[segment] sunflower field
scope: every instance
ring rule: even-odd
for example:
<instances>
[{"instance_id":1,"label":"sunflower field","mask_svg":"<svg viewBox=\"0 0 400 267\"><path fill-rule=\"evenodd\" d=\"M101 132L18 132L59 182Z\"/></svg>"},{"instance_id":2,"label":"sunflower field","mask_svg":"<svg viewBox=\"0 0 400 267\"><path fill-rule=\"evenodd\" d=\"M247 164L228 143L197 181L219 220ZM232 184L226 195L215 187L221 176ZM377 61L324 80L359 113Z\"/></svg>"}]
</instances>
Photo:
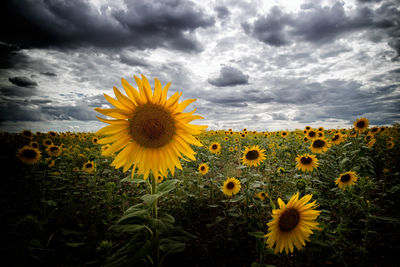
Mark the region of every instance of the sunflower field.
<instances>
[{"instance_id":1,"label":"sunflower field","mask_svg":"<svg viewBox=\"0 0 400 267\"><path fill-rule=\"evenodd\" d=\"M117 99L106 97L116 109L96 109L113 120L98 118L109 125L95 133L71 132L43 132L0 133L2 172L1 186L2 216L2 257L9 266L320 266L397 266L400 249L400 208L398 200L400 189L400 125L371 127L367 118L357 119L352 129L326 129L317 126L291 131L261 132L244 129L240 131L229 129L213 131L188 123L201 117L183 111L192 101L178 103L179 94L166 99L167 92L157 82L153 93L149 89L145 78L137 78L139 92L122 80L128 96L114 89Z\"/></svg>"}]
</instances>

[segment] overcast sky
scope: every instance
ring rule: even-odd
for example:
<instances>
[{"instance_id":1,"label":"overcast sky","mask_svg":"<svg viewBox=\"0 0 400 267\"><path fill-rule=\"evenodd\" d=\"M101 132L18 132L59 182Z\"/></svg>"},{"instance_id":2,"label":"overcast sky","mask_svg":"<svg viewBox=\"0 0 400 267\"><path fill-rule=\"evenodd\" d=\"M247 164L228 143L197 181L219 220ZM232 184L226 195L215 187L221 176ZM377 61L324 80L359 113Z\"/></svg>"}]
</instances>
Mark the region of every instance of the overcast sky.
<instances>
[{"instance_id":1,"label":"overcast sky","mask_svg":"<svg viewBox=\"0 0 400 267\"><path fill-rule=\"evenodd\" d=\"M0 5L0 131L18 132L24 129L36 131L94 131L106 125L96 120L94 107L106 107L107 103L102 93L112 94L113 85L121 89L121 77L136 85L132 76L143 74L154 84L154 78L158 77L163 85L172 81L169 93L183 92L182 99L198 98L191 106L206 119L195 123L209 125L210 129L226 129L279 130L323 126L327 128L350 127L356 118L367 117L373 125L388 125L400 121L400 6L397 0L352 0L340 1L326 0L284 1L248 0L196 1L174 0L151 1L135 0L14 0L2 0Z\"/></svg>"}]
</instances>

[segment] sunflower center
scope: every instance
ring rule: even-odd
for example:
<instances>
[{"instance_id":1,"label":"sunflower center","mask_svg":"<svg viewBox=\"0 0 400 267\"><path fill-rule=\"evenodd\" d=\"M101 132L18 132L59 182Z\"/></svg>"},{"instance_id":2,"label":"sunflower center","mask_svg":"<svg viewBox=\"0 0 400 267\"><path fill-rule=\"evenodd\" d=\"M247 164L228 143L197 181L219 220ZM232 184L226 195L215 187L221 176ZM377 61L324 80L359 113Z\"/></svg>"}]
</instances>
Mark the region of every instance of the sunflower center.
<instances>
[{"instance_id":1,"label":"sunflower center","mask_svg":"<svg viewBox=\"0 0 400 267\"><path fill-rule=\"evenodd\" d=\"M364 128L365 124L365 122L363 121L358 121L356 124L358 128Z\"/></svg>"},{"instance_id":2,"label":"sunflower center","mask_svg":"<svg viewBox=\"0 0 400 267\"><path fill-rule=\"evenodd\" d=\"M201 171L203 171L205 170L205 166L201 166L200 170L201 168Z\"/></svg>"},{"instance_id":3,"label":"sunflower center","mask_svg":"<svg viewBox=\"0 0 400 267\"><path fill-rule=\"evenodd\" d=\"M175 134L176 130L175 126L175 122L170 112L163 108L163 107L152 104L144 104L144 105L137 107L136 111L133 117L130 121L130 127L132 139L140 145L149 148L157 148L162 147L169 143L172 139Z\"/></svg>"},{"instance_id":4,"label":"sunflower center","mask_svg":"<svg viewBox=\"0 0 400 267\"><path fill-rule=\"evenodd\" d=\"M314 148L321 148L325 146L325 141L321 140L315 140L312 145Z\"/></svg>"},{"instance_id":5,"label":"sunflower center","mask_svg":"<svg viewBox=\"0 0 400 267\"><path fill-rule=\"evenodd\" d=\"M280 217L279 222L279 226L280 230L284 232L288 232L295 228L297 225L299 221L300 216L299 212L295 209L287 209Z\"/></svg>"},{"instance_id":6,"label":"sunflower center","mask_svg":"<svg viewBox=\"0 0 400 267\"><path fill-rule=\"evenodd\" d=\"M261 196L265 197L266 196L264 192L263 193L262 191Z\"/></svg>"},{"instance_id":7,"label":"sunflower center","mask_svg":"<svg viewBox=\"0 0 400 267\"><path fill-rule=\"evenodd\" d=\"M339 135L338 134L336 135L332 138L332 141L335 141L339 139Z\"/></svg>"},{"instance_id":8,"label":"sunflower center","mask_svg":"<svg viewBox=\"0 0 400 267\"><path fill-rule=\"evenodd\" d=\"M247 152L246 157L247 160L254 160L258 158L259 156L259 152L256 150L251 150Z\"/></svg>"},{"instance_id":9,"label":"sunflower center","mask_svg":"<svg viewBox=\"0 0 400 267\"><path fill-rule=\"evenodd\" d=\"M212 145L212 149L214 149L214 150L218 148L218 145L214 144Z\"/></svg>"},{"instance_id":10,"label":"sunflower center","mask_svg":"<svg viewBox=\"0 0 400 267\"><path fill-rule=\"evenodd\" d=\"M316 133L317 132L311 131L308 133L309 137L313 138L311 137L315 137Z\"/></svg>"},{"instance_id":11,"label":"sunflower center","mask_svg":"<svg viewBox=\"0 0 400 267\"><path fill-rule=\"evenodd\" d=\"M52 147L50 148L51 152L57 152L59 150L58 147Z\"/></svg>"},{"instance_id":12,"label":"sunflower center","mask_svg":"<svg viewBox=\"0 0 400 267\"><path fill-rule=\"evenodd\" d=\"M227 189L232 190L235 186L234 182L230 182L226 185Z\"/></svg>"},{"instance_id":13,"label":"sunflower center","mask_svg":"<svg viewBox=\"0 0 400 267\"><path fill-rule=\"evenodd\" d=\"M90 169L90 167L91 169L93 165L91 163L87 163L89 164L86 164L86 168Z\"/></svg>"},{"instance_id":14,"label":"sunflower center","mask_svg":"<svg viewBox=\"0 0 400 267\"><path fill-rule=\"evenodd\" d=\"M308 157L302 157L300 160L302 164L307 165L311 163L312 162L312 158Z\"/></svg>"},{"instance_id":15,"label":"sunflower center","mask_svg":"<svg viewBox=\"0 0 400 267\"><path fill-rule=\"evenodd\" d=\"M348 174L344 174L346 175L342 175L341 178L341 182L345 182L344 183L349 181L350 179L350 175Z\"/></svg>"},{"instance_id":16,"label":"sunflower center","mask_svg":"<svg viewBox=\"0 0 400 267\"><path fill-rule=\"evenodd\" d=\"M24 150L23 153L23 157L32 159L36 157L37 154L35 150L33 150L27 149L29 150Z\"/></svg>"}]
</instances>

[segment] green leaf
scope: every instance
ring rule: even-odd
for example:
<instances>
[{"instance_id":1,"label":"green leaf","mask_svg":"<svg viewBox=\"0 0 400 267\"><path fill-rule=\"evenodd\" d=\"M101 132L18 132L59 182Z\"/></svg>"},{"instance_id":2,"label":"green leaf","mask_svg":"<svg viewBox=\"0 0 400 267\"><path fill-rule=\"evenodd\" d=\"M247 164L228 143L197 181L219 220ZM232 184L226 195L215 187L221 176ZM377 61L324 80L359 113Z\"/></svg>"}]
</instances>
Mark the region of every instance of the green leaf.
<instances>
[{"instance_id":1,"label":"green leaf","mask_svg":"<svg viewBox=\"0 0 400 267\"><path fill-rule=\"evenodd\" d=\"M127 225L114 225L110 227L110 230L121 232L125 232L132 233L140 231L146 227L144 225L134 224L129 224Z\"/></svg>"},{"instance_id":2,"label":"green leaf","mask_svg":"<svg viewBox=\"0 0 400 267\"><path fill-rule=\"evenodd\" d=\"M386 222L400 223L400 220L395 218L390 217L378 216L373 215L369 215L369 218L379 220L388 221Z\"/></svg>"},{"instance_id":3,"label":"green leaf","mask_svg":"<svg viewBox=\"0 0 400 267\"><path fill-rule=\"evenodd\" d=\"M261 232L249 232L247 233L251 236L253 236L257 238L265 239L265 233Z\"/></svg>"},{"instance_id":4,"label":"green leaf","mask_svg":"<svg viewBox=\"0 0 400 267\"><path fill-rule=\"evenodd\" d=\"M64 244L67 246L72 247L78 247L84 245L85 243L78 242L74 242L72 243L68 242Z\"/></svg>"}]
</instances>

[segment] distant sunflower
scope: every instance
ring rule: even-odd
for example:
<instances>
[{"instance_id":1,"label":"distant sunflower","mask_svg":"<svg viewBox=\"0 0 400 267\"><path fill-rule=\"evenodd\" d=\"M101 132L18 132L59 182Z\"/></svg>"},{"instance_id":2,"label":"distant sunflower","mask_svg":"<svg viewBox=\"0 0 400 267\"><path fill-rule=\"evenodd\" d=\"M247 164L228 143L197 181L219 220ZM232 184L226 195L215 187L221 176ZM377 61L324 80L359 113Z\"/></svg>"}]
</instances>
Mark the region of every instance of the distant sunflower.
<instances>
[{"instance_id":1,"label":"distant sunflower","mask_svg":"<svg viewBox=\"0 0 400 267\"><path fill-rule=\"evenodd\" d=\"M374 135L378 133L379 133L379 129L376 125L375 127L371 128L370 133Z\"/></svg>"},{"instance_id":2,"label":"distant sunflower","mask_svg":"<svg viewBox=\"0 0 400 267\"><path fill-rule=\"evenodd\" d=\"M25 146L18 150L18 151L16 155L18 159L25 163L26 164L33 164L37 163L40 159L41 158L41 154L39 150L35 148L29 146Z\"/></svg>"},{"instance_id":3,"label":"distant sunflower","mask_svg":"<svg viewBox=\"0 0 400 267\"><path fill-rule=\"evenodd\" d=\"M205 163L203 163L199 165L198 170L200 174L204 175L208 173L209 169L208 165Z\"/></svg>"},{"instance_id":4,"label":"distant sunflower","mask_svg":"<svg viewBox=\"0 0 400 267\"><path fill-rule=\"evenodd\" d=\"M323 127L319 127L317 130L320 132L324 132L324 128Z\"/></svg>"},{"instance_id":5,"label":"distant sunflower","mask_svg":"<svg viewBox=\"0 0 400 267\"><path fill-rule=\"evenodd\" d=\"M393 148L395 144L393 141L388 141L387 144L387 148L389 149L393 149Z\"/></svg>"},{"instance_id":6,"label":"distant sunflower","mask_svg":"<svg viewBox=\"0 0 400 267\"><path fill-rule=\"evenodd\" d=\"M317 138L317 132L315 130L311 129L306 133L306 137L308 137L308 139L313 139Z\"/></svg>"},{"instance_id":7,"label":"distant sunflower","mask_svg":"<svg viewBox=\"0 0 400 267\"><path fill-rule=\"evenodd\" d=\"M53 143L50 139L46 139L44 140L43 141L43 145L47 147L52 145Z\"/></svg>"},{"instance_id":8,"label":"distant sunflower","mask_svg":"<svg viewBox=\"0 0 400 267\"><path fill-rule=\"evenodd\" d=\"M342 174L340 174L340 176L335 182L336 185L338 185L338 187L344 190L345 190L345 188L352 185L358 180L356 172L350 171Z\"/></svg>"},{"instance_id":9,"label":"distant sunflower","mask_svg":"<svg viewBox=\"0 0 400 267\"><path fill-rule=\"evenodd\" d=\"M304 139L302 139L304 143L306 143L310 140L309 139L306 135L305 137L302 138Z\"/></svg>"},{"instance_id":10,"label":"distant sunflower","mask_svg":"<svg viewBox=\"0 0 400 267\"><path fill-rule=\"evenodd\" d=\"M29 144L30 147L38 149L39 147L39 146L38 142L34 141L31 141Z\"/></svg>"},{"instance_id":11,"label":"distant sunflower","mask_svg":"<svg viewBox=\"0 0 400 267\"><path fill-rule=\"evenodd\" d=\"M236 194L240 191L241 187L240 181L237 179L233 177L228 178L224 183L222 187L223 193L227 196L232 196Z\"/></svg>"},{"instance_id":12,"label":"distant sunflower","mask_svg":"<svg viewBox=\"0 0 400 267\"><path fill-rule=\"evenodd\" d=\"M288 136L288 132L286 131L282 131L281 133L281 137L285 137L284 138Z\"/></svg>"},{"instance_id":13,"label":"distant sunflower","mask_svg":"<svg viewBox=\"0 0 400 267\"><path fill-rule=\"evenodd\" d=\"M49 131L48 134L50 137L57 137L57 133L53 131Z\"/></svg>"},{"instance_id":14,"label":"distant sunflower","mask_svg":"<svg viewBox=\"0 0 400 267\"><path fill-rule=\"evenodd\" d=\"M310 146L311 151L314 153L319 153L326 152L330 146L330 144L323 138L317 138L316 140L315 138Z\"/></svg>"},{"instance_id":15,"label":"distant sunflower","mask_svg":"<svg viewBox=\"0 0 400 267\"><path fill-rule=\"evenodd\" d=\"M55 160L50 160L50 163L48 163L48 167L51 168L55 166Z\"/></svg>"},{"instance_id":16,"label":"distant sunflower","mask_svg":"<svg viewBox=\"0 0 400 267\"><path fill-rule=\"evenodd\" d=\"M215 142L211 144L209 148L209 150L213 153L217 154L221 149L221 145L217 142Z\"/></svg>"},{"instance_id":17,"label":"distant sunflower","mask_svg":"<svg viewBox=\"0 0 400 267\"><path fill-rule=\"evenodd\" d=\"M355 129L351 129L349 133L349 136L352 137L356 137L357 135L357 130Z\"/></svg>"},{"instance_id":18,"label":"distant sunflower","mask_svg":"<svg viewBox=\"0 0 400 267\"><path fill-rule=\"evenodd\" d=\"M58 157L60 155L61 151L61 150L58 146L54 145L51 145L46 148L46 150L47 154L51 156L52 157Z\"/></svg>"},{"instance_id":19,"label":"distant sunflower","mask_svg":"<svg viewBox=\"0 0 400 267\"><path fill-rule=\"evenodd\" d=\"M98 144L98 138L97 137L93 137L92 140L92 144L96 144L94 145Z\"/></svg>"},{"instance_id":20,"label":"distant sunflower","mask_svg":"<svg viewBox=\"0 0 400 267\"><path fill-rule=\"evenodd\" d=\"M232 152L234 152L235 149L233 147L229 147L229 151Z\"/></svg>"},{"instance_id":21,"label":"distant sunflower","mask_svg":"<svg viewBox=\"0 0 400 267\"><path fill-rule=\"evenodd\" d=\"M265 192L260 192L256 194L256 198L257 197L261 200L265 200L268 196L269 195Z\"/></svg>"},{"instance_id":22,"label":"distant sunflower","mask_svg":"<svg viewBox=\"0 0 400 267\"><path fill-rule=\"evenodd\" d=\"M243 155L244 154L242 158L243 164L249 166L255 166L255 167L259 165L266 159L265 154L265 149L261 149L258 145L255 145L251 147L246 147L245 151L242 151Z\"/></svg>"},{"instance_id":23,"label":"distant sunflower","mask_svg":"<svg viewBox=\"0 0 400 267\"><path fill-rule=\"evenodd\" d=\"M369 147L375 146L373 145L376 143L376 139L372 138L374 139L371 139L371 140L367 142L366 146Z\"/></svg>"},{"instance_id":24,"label":"distant sunflower","mask_svg":"<svg viewBox=\"0 0 400 267\"><path fill-rule=\"evenodd\" d=\"M228 137L224 137L224 141L229 141L229 138Z\"/></svg>"},{"instance_id":25,"label":"distant sunflower","mask_svg":"<svg viewBox=\"0 0 400 267\"><path fill-rule=\"evenodd\" d=\"M274 253L281 253L284 249L287 255L294 250L294 246L300 251L305 244L305 241L310 241L309 236L313 233L312 230L321 230L317 227L319 223L315 221L320 214L322 212L314 209L319 206L316 201L309 203L313 195L306 195L298 201L299 193L293 195L286 205L279 197L278 202L280 208L272 211L272 219L268 224L268 234L264 235L267 237L267 246L272 249L275 245Z\"/></svg>"},{"instance_id":26,"label":"distant sunflower","mask_svg":"<svg viewBox=\"0 0 400 267\"><path fill-rule=\"evenodd\" d=\"M356 120L353 124L355 129L360 133L364 132L368 127L369 126L369 122L368 119L364 118L360 118Z\"/></svg>"},{"instance_id":27,"label":"distant sunflower","mask_svg":"<svg viewBox=\"0 0 400 267\"><path fill-rule=\"evenodd\" d=\"M96 166L94 162L93 161L89 161L87 162L83 165L82 170L83 171L89 174L93 174L95 172L96 168Z\"/></svg>"},{"instance_id":28,"label":"distant sunflower","mask_svg":"<svg viewBox=\"0 0 400 267\"><path fill-rule=\"evenodd\" d=\"M298 157L296 159L297 162L296 167L297 168L304 172L308 171L310 172L317 168L319 164L318 161L318 160L315 155L305 154L301 155L298 155Z\"/></svg>"},{"instance_id":29,"label":"distant sunflower","mask_svg":"<svg viewBox=\"0 0 400 267\"><path fill-rule=\"evenodd\" d=\"M235 143L239 142L239 138L235 138L234 141Z\"/></svg>"},{"instance_id":30,"label":"distant sunflower","mask_svg":"<svg viewBox=\"0 0 400 267\"><path fill-rule=\"evenodd\" d=\"M157 183L161 183L164 179L164 178L160 173L157 177Z\"/></svg>"},{"instance_id":31,"label":"distant sunflower","mask_svg":"<svg viewBox=\"0 0 400 267\"><path fill-rule=\"evenodd\" d=\"M138 173L143 175L146 180L151 172L156 177L159 173L166 175L169 170L173 176L176 168L183 169L179 159L185 157L195 161L195 153L190 145L203 146L194 136L200 134L208 126L203 126L188 124L194 120L203 118L194 114L195 110L187 113L183 112L189 104L193 103L196 99L189 99L178 103L182 93L177 92L167 99L169 83L163 89L159 80L155 79L154 93L146 77L142 75L141 79L134 76L139 90L130 85L126 80L122 78L122 85L127 95L124 95L114 86L115 99L105 94L105 98L116 108L106 109L95 108L95 110L107 116L114 118L115 120L102 119L98 117L100 121L111 124L99 130L96 135L111 135L98 141L99 144L113 143L108 149L102 152L106 157L122 149L111 164L117 168L123 167L125 173L133 164L132 176L138 166Z\"/></svg>"},{"instance_id":32,"label":"distant sunflower","mask_svg":"<svg viewBox=\"0 0 400 267\"><path fill-rule=\"evenodd\" d=\"M344 139L344 135L342 133L338 132L336 133L332 136L332 137L330 141L332 142L330 143L337 145L341 143Z\"/></svg>"},{"instance_id":33,"label":"distant sunflower","mask_svg":"<svg viewBox=\"0 0 400 267\"><path fill-rule=\"evenodd\" d=\"M308 131L312 128L310 126L306 126L305 129L307 131Z\"/></svg>"},{"instance_id":34,"label":"distant sunflower","mask_svg":"<svg viewBox=\"0 0 400 267\"><path fill-rule=\"evenodd\" d=\"M22 136L28 139L32 139L33 137L33 133L29 130L23 130L21 134L22 134Z\"/></svg>"}]
</instances>

